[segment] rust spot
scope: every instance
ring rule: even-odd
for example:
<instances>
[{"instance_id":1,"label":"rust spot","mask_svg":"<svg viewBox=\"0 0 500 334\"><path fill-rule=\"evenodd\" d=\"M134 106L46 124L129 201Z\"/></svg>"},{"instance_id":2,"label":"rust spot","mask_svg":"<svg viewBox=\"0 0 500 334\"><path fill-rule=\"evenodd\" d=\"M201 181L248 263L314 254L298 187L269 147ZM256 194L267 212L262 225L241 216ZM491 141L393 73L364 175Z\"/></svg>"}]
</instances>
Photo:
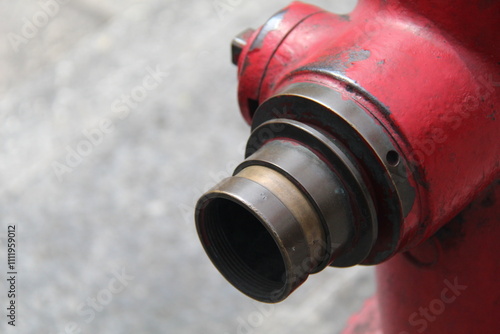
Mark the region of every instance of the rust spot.
<instances>
[{"instance_id":1,"label":"rust spot","mask_svg":"<svg viewBox=\"0 0 500 334\"><path fill-rule=\"evenodd\" d=\"M347 14L343 14L345 15L338 15L339 18L343 21L350 22L351 20L349 15Z\"/></svg>"}]
</instances>

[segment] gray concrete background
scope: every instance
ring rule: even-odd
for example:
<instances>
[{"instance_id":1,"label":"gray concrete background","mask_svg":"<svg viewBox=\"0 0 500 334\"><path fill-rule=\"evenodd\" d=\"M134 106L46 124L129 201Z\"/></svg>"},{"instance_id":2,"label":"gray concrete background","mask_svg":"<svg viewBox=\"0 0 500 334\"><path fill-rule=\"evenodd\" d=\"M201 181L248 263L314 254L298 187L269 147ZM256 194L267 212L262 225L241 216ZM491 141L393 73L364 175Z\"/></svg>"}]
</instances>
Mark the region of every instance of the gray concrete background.
<instances>
[{"instance_id":1,"label":"gray concrete background","mask_svg":"<svg viewBox=\"0 0 500 334\"><path fill-rule=\"evenodd\" d=\"M254 302L231 287L212 266L198 242L192 216L194 202L203 191L231 172L234 164L242 159L242 146L250 130L239 115L236 100L236 74L229 58L229 43L233 35L247 27L260 25L272 14L286 5L288 1L207 0L203 1L71 0L52 8L44 21L42 5L50 1L2 1L0 29L0 233L0 333L272 333L338 333L348 318L374 290L373 273L370 268L328 269L312 277L286 301L273 306ZM7 324L6 240L7 225L17 226L17 318L15 329ZM158 86L127 108L120 100L143 84L150 71L159 71ZM354 7L354 1L310 1L334 12L347 13ZM34 20L40 27L30 30L24 27ZM89 144L86 134L93 135L94 143Z\"/></svg>"}]
</instances>

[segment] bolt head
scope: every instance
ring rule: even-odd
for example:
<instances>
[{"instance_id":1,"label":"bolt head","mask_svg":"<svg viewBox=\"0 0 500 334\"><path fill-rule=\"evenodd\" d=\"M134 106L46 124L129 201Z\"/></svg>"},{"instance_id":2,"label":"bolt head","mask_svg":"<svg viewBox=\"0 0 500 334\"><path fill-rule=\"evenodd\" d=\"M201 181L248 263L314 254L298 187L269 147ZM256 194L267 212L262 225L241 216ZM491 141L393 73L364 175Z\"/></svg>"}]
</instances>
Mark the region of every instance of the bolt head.
<instances>
[{"instance_id":1,"label":"bolt head","mask_svg":"<svg viewBox=\"0 0 500 334\"><path fill-rule=\"evenodd\" d=\"M246 45L248 40L254 32L255 30L251 28L248 28L243 31L233 38L231 45L231 49L232 63L235 65L237 65L241 54L243 49Z\"/></svg>"}]
</instances>

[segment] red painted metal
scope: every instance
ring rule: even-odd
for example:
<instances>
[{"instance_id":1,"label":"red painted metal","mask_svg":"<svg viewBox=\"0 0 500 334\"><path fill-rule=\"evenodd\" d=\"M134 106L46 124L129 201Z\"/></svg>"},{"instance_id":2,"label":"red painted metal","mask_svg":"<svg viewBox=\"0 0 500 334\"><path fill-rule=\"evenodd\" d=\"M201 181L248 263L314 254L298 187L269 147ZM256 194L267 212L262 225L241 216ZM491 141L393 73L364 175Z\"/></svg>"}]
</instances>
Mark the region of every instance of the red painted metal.
<instances>
[{"instance_id":1,"label":"red painted metal","mask_svg":"<svg viewBox=\"0 0 500 334\"><path fill-rule=\"evenodd\" d=\"M500 227L500 183L496 182L488 188L470 205L423 244L404 253L397 255L390 260L377 266L378 293L366 302L362 310L351 318L343 334L382 334L393 333L397 334L420 333L476 333L497 334L500 323L498 316L500 309L500 289L497 284L500 273L500 265L498 259Z\"/></svg>"},{"instance_id":2,"label":"red painted metal","mask_svg":"<svg viewBox=\"0 0 500 334\"><path fill-rule=\"evenodd\" d=\"M434 0L362 0L350 15L336 15L313 6L296 2L276 15L250 37L239 58L238 67L240 108L245 119L250 123L256 107L291 84L301 82L314 82L341 92L345 99L351 99L361 106L382 126L410 164L409 177L417 195L411 211L405 218L398 236L397 256L378 267L379 294L351 324L348 333L360 333L360 323L366 322L365 332L396 333L414 332L441 333L494 333L500 326L494 314L500 312L500 290L495 284L499 276L499 263L495 255L500 251L500 245L492 239L500 237L499 204L491 197L476 200L473 206L454 218L487 188L498 180L500 172L500 142L497 110L500 106L500 2L485 0L468 1ZM452 300L452 293L441 292L453 285L468 285L451 303L444 302L445 310L437 316L411 315L422 307L442 307L438 300Z\"/></svg>"}]
</instances>

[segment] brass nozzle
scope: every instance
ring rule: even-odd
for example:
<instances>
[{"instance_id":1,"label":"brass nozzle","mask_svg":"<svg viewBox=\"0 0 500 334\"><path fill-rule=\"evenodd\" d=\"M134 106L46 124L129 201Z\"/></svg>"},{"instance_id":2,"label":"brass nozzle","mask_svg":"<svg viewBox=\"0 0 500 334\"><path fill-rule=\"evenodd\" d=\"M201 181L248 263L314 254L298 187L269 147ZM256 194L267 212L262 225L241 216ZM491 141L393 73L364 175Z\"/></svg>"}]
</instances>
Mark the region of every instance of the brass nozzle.
<instances>
[{"instance_id":1,"label":"brass nozzle","mask_svg":"<svg viewBox=\"0 0 500 334\"><path fill-rule=\"evenodd\" d=\"M201 241L210 259L228 281L241 291L251 297L264 302L277 302L282 300L306 280L309 274L318 272L334 261L343 252L352 252L351 265L361 262L367 254L371 245L364 245L355 251L356 228L354 220L359 205L353 202L349 194L352 190L348 189L320 151L336 149L334 143L316 129L301 123L289 120L276 120L265 123L253 132L249 142L258 147L247 147L248 154L252 153L236 170L232 177L225 179L201 197L197 204L195 220ZM274 137L269 140L259 140L259 132L274 128ZM338 149L336 154L346 159Z\"/></svg>"}]
</instances>

